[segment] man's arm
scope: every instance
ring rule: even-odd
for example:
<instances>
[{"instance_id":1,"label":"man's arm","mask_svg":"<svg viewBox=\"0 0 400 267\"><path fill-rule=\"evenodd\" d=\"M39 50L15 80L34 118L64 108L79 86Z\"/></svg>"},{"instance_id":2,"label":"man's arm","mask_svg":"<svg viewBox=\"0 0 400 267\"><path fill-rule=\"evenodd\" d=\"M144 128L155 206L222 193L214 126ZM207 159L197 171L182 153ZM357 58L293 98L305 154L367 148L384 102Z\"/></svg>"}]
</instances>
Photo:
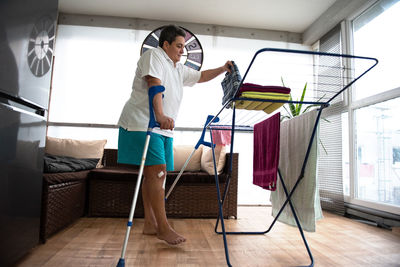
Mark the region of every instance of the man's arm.
<instances>
[{"instance_id":1,"label":"man's arm","mask_svg":"<svg viewBox=\"0 0 400 267\"><path fill-rule=\"evenodd\" d=\"M198 82L199 83L206 82L211 80L223 73L227 71L231 72L230 71L230 68L232 65L231 61L227 61L224 65L218 68L206 70L201 72L201 76Z\"/></svg>"},{"instance_id":2,"label":"man's arm","mask_svg":"<svg viewBox=\"0 0 400 267\"><path fill-rule=\"evenodd\" d=\"M156 119L156 120L160 125L160 129L171 129L171 131L174 127L174 120L171 118L164 115L163 110L162 97L162 93L159 93L154 96L153 101L153 107ZM153 86L161 85L161 81L157 78L147 75L145 78L149 88Z\"/></svg>"}]
</instances>

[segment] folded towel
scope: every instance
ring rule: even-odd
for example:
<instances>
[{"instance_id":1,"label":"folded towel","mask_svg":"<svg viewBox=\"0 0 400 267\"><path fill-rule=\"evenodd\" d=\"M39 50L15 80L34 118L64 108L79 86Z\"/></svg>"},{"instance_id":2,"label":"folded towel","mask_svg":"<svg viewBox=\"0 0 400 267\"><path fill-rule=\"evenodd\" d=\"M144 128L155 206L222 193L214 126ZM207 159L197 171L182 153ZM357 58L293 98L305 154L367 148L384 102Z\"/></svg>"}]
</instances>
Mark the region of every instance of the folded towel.
<instances>
[{"instance_id":1,"label":"folded towel","mask_svg":"<svg viewBox=\"0 0 400 267\"><path fill-rule=\"evenodd\" d=\"M236 101L235 102L235 108L238 109L257 110L262 110L268 114L269 114L281 107L285 103L271 102L252 101L248 100L238 100Z\"/></svg>"},{"instance_id":2,"label":"folded towel","mask_svg":"<svg viewBox=\"0 0 400 267\"><path fill-rule=\"evenodd\" d=\"M275 191L276 187L277 174L279 161L280 137L280 112L261 122L254 125L254 139L253 162L253 184L257 185L265 189Z\"/></svg>"},{"instance_id":3,"label":"folded towel","mask_svg":"<svg viewBox=\"0 0 400 267\"><path fill-rule=\"evenodd\" d=\"M290 99L290 95L289 94L275 93L271 93L253 92L243 92L241 95L241 97L250 98L269 99L274 100L283 100L285 101Z\"/></svg>"},{"instance_id":4,"label":"folded towel","mask_svg":"<svg viewBox=\"0 0 400 267\"><path fill-rule=\"evenodd\" d=\"M272 104L262 110L267 113L268 114L269 114L280 108L280 107L284 105L284 103L270 103Z\"/></svg>"},{"instance_id":5,"label":"folded towel","mask_svg":"<svg viewBox=\"0 0 400 267\"><path fill-rule=\"evenodd\" d=\"M249 83L243 83L241 87L240 88L240 92L252 91L255 92L273 92L278 93L289 94L291 90L290 89L290 88L278 86L265 86Z\"/></svg>"},{"instance_id":6,"label":"folded towel","mask_svg":"<svg viewBox=\"0 0 400 267\"><path fill-rule=\"evenodd\" d=\"M288 191L290 192L297 181L301 171L302 166L313 129L317 115L317 111L313 110L305 113L292 119L282 122L280 128L280 153L279 168ZM317 165L317 141L316 135L313 141L303 178L296 189L291 199L303 229L314 233L317 220L322 218L322 212L320 204L316 173ZM286 197L281 183L279 179L277 185L277 190L271 193L272 215L276 216L286 199ZM297 226L288 203L277 220L293 226Z\"/></svg>"},{"instance_id":7,"label":"folded towel","mask_svg":"<svg viewBox=\"0 0 400 267\"><path fill-rule=\"evenodd\" d=\"M226 131L225 129L213 130L211 130L213 140L214 144L219 145L230 145L231 143L231 129L230 127L226 127Z\"/></svg>"},{"instance_id":8,"label":"folded towel","mask_svg":"<svg viewBox=\"0 0 400 267\"><path fill-rule=\"evenodd\" d=\"M231 72L226 72L225 76L222 82L221 83L223 90L224 95L222 101L222 105L223 105L231 99L235 97L235 94L237 90L242 79L240 73L236 64L232 60L233 69L231 69ZM227 106L228 109L231 106Z\"/></svg>"}]
</instances>

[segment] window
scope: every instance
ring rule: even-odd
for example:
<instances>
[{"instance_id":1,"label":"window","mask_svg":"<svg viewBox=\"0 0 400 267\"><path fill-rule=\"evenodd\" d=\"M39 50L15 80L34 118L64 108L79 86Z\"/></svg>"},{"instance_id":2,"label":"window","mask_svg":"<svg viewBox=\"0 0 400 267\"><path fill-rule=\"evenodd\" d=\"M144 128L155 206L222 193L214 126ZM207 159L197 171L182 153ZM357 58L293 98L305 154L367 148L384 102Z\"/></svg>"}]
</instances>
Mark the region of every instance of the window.
<instances>
[{"instance_id":1,"label":"window","mask_svg":"<svg viewBox=\"0 0 400 267\"><path fill-rule=\"evenodd\" d=\"M396 29L400 23L400 2L391 0L389 1L385 0L378 3L353 21L354 43L354 54L360 56L376 57L380 63L375 67L373 71L358 81L355 86L356 90L353 98L357 100L395 88L400 87L400 76L398 72L400 61L400 54L398 51L400 44L400 35L396 33ZM355 67L357 69L363 69Z\"/></svg>"},{"instance_id":2,"label":"window","mask_svg":"<svg viewBox=\"0 0 400 267\"><path fill-rule=\"evenodd\" d=\"M356 198L364 200L377 202L394 205L400 203L400 194L396 193L400 191L400 166L399 162L400 132L400 98L391 100L359 109L355 111L356 137L356 146L359 153L357 155L357 175Z\"/></svg>"},{"instance_id":3,"label":"window","mask_svg":"<svg viewBox=\"0 0 400 267\"><path fill-rule=\"evenodd\" d=\"M352 163L353 167L350 180L347 186L349 190L349 202L393 213L400 214L400 173L399 166L400 128L399 124L400 118L400 77L398 73L400 58L398 51L400 43L400 36L394 32L395 25L400 25L400 1L384 0L378 2L355 19L352 24L353 28L354 55L376 57L380 63L369 73L355 84L349 111L353 125L351 131ZM356 74L360 66L354 65Z\"/></svg>"}]
</instances>

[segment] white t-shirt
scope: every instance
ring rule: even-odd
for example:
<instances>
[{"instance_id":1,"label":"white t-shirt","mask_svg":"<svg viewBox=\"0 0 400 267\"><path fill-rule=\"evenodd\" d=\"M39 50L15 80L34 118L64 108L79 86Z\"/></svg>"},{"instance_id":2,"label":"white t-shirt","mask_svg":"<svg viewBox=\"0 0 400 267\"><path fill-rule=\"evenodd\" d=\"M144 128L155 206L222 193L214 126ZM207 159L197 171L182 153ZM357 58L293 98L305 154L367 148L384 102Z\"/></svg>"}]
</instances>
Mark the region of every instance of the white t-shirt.
<instances>
[{"instance_id":1,"label":"white t-shirt","mask_svg":"<svg viewBox=\"0 0 400 267\"><path fill-rule=\"evenodd\" d=\"M143 53L137 64L137 67L133 83L131 96L123 108L118 124L121 127L130 131L147 131L149 120L149 111L148 86L144 76L150 75L161 80L161 84L165 87L163 102L163 111L166 116L170 117L176 121L183 94L183 86L192 86L198 82L202 72L190 68L178 62L175 68L173 62L160 46L155 49L150 49ZM166 136L173 137L172 130L162 130L157 127L153 129L153 132Z\"/></svg>"}]
</instances>

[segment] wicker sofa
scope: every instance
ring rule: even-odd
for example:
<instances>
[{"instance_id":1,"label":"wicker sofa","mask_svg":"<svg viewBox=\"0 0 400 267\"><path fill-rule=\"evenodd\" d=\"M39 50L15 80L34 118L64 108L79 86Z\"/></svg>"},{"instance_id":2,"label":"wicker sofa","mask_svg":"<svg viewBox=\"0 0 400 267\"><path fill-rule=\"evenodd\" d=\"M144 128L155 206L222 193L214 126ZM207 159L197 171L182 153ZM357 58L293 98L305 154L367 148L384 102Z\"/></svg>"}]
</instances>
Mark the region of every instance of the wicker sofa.
<instances>
[{"instance_id":1,"label":"wicker sofa","mask_svg":"<svg viewBox=\"0 0 400 267\"><path fill-rule=\"evenodd\" d=\"M89 170L84 170L86 171L58 173L44 173L43 176L42 199L41 220L40 227L40 239L44 242L52 235L64 228L79 218L85 215L86 211L87 179L90 172Z\"/></svg>"},{"instance_id":2,"label":"wicker sofa","mask_svg":"<svg viewBox=\"0 0 400 267\"><path fill-rule=\"evenodd\" d=\"M117 163L117 149L105 149L102 162L104 167L86 171L44 174L43 179L41 226L40 231L40 239L44 242L52 235L68 226L82 216L128 217L139 168ZM214 176L202 171L195 172L185 171L166 203L166 212L169 217L190 218L216 218L218 210L217 195ZM231 178L228 194L226 198L223 212L225 218L237 218L237 192L238 170L238 154L234 153ZM228 175L228 168L229 164L225 164L223 171L219 176L220 189L223 193ZM141 195L139 195L134 217L143 217L143 207ZM179 172L168 172L166 189L167 191ZM226 163L231 155L226 154Z\"/></svg>"},{"instance_id":3,"label":"wicker sofa","mask_svg":"<svg viewBox=\"0 0 400 267\"><path fill-rule=\"evenodd\" d=\"M104 168L93 169L89 174L88 215L93 216L122 217L128 216L131 206L134 190L136 184L138 173L138 167L133 167L117 163L117 149L106 149L104 155ZM185 171L170 196L166 202L166 208L167 216L171 217L190 218L213 218L217 216L218 210L217 194L214 176L202 171L193 172L189 171ZM237 217L237 188L238 166L238 154L234 153L233 158L232 173L230 182L229 193L226 198L223 212L225 218ZM225 164L223 172L219 175L220 189L223 192L228 175L228 168L229 164ZM143 205L140 191L135 212L135 217L143 217ZM179 172L168 172L166 187L166 192L169 189ZM227 161L230 155L226 153Z\"/></svg>"}]
</instances>

